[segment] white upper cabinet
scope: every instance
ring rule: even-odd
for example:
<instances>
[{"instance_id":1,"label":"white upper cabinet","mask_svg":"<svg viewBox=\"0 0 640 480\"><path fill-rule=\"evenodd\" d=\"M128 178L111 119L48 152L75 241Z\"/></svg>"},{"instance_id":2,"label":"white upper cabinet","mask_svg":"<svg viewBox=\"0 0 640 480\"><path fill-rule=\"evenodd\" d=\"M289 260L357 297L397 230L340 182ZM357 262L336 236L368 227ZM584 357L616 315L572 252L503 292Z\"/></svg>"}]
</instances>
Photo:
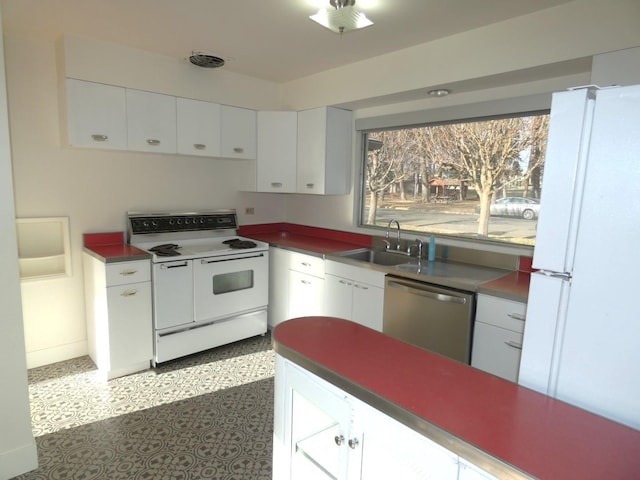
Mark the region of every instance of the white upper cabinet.
<instances>
[{"instance_id":1,"label":"white upper cabinet","mask_svg":"<svg viewBox=\"0 0 640 480\"><path fill-rule=\"evenodd\" d=\"M289 111L260 111L257 116L258 120L257 181L257 191L264 192L294 193L296 189L297 122L297 112Z\"/></svg>"},{"instance_id":2,"label":"white upper cabinet","mask_svg":"<svg viewBox=\"0 0 640 480\"><path fill-rule=\"evenodd\" d=\"M177 153L181 154L214 157L220 156L220 149L221 105L214 103L183 98L177 98Z\"/></svg>"},{"instance_id":3,"label":"white upper cabinet","mask_svg":"<svg viewBox=\"0 0 640 480\"><path fill-rule=\"evenodd\" d=\"M322 107L298 112L297 174L297 192L313 194L348 194L350 189L350 181L352 146L352 112L331 107Z\"/></svg>"},{"instance_id":4,"label":"white upper cabinet","mask_svg":"<svg viewBox=\"0 0 640 480\"><path fill-rule=\"evenodd\" d=\"M127 111L128 141L129 150L166 153L176 153L176 97L143 91L126 89Z\"/></svg>"},{"instance_id":5,"label":"white upper cabinet","mask_svg":"<svg viewBox=\"0 0 640 480\"><path fill-rule=\"evenodd\" d=\"M126 94L125 96L125 88L73 79L66 79L67 95L68 144L72 146L126 150L127 144Z\"/></svg>"},{"instance_id":6,"label":"white upper cabinet","mask_svg":"<svg viewBox=\"0 0 640 480\"><path fill-rule=\"evenodd\" d=\"M221 107L221 156L227 158L250 159L256 159L257 141L257 112L253 110L223 105Z\"/></svg>"}]
</instances>

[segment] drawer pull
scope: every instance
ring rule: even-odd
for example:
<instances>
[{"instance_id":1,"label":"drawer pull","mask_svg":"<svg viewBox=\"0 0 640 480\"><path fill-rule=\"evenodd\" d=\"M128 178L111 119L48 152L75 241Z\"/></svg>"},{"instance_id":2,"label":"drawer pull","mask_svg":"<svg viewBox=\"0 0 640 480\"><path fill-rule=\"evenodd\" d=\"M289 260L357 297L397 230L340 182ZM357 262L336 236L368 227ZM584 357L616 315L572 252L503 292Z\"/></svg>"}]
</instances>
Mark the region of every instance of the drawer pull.
<instances>
[{"instance_id":1,"label":"drawer pull","mask_svg":"<svg viewBox=\"0 0 640 480\"><path fill-rule=\"evenodd\" d=\"M283 184L281 183L283 182L272 182L271 185L272 187L277 188L281 188Z\"/></svg>"},{"instance_id":2,"label":"drawer pull","mask_svg":"<svg viewBox=\"0 0 640 480\"><path fill-rule=\"evenodd\" d=\"M349 286L353 284L352 283L345 280L340 279L339 282L340 283L344 285L345 285Z\"/></svg>"},{"instance_id":3,"label":"drawer pull","mask_svg":"<svg viewBox=\"0 0 640 480\"><path fill-rule=\"evenodd\" d=\"M305 285L311 285L311 282L307 280L301 280L301 283Z\"/></svg>"},{"instance_id":4,"label":"drawer pull","mask_svg":"<svg viewBox=\"0 0 640 480\"><path fill-rule=\"evenodd\" d=\"M308 183L307 182L306 187L311 189L314 188L314 183Z\"/></svg>"},{"instance_id":5,"label":"drawer pull","mask_svg":"<svg viewBox=\"0 0 640 480\"><path fill-rule=\"evenodd\" d=\"M120 272L120 275L125 276L133 275L137 273L137 270L124 270Z\"/></svg>"},{"instance_id":6,"label":"drawer pull","mask_svg":"<svg viewBox=\"0 0 640 480\"><path fill-rule=\"evenodd\" d=\"M92 140L99 142L104 142L108 140L108 136L107 135L99 134L94 134L92 135L91 136Z\"/></svg>"},{"instance_id":7,"label":"drawer pull","mask_svg":"<svg viewBox=\"0 0 640 480\"><path fill-rule=\"evenodd\" d=\"M204 144L197 143L193 145L196 150L204 150L206 149L206 145Z\"/></svg>"},{"instance_id":8,"label":"drawer pull","mask_svg":"<svg viewBox=\"0 0 640 480\"><path fill-rule=\"evenodd\" d=\"M239 154L244 152L244 148L240 147L234 147L233 149L234 153L238 153Z\"/></svg>"},{"instance_id":9,"label":"drawer pull","mask_svg":"<svg viewBox=\"0 0 640 480\"><path fill-rule=\"evenodd\" d=\"M506 341L504 342L507 346L520 350L522 350L522 344L514 341Z\"/></svg>"},{"instance_id":10,"label":"drawer pull","mask_svg":"<svg viewBox=\"0 0 640 480\"><path fill-rule=\"evenodd\" d=\"M520 320L525 321L525 315L517 313L511 313L507 315L507 316L516 320Z\"/></svg>"},{"instance_id":11,"label":"drawer pull","mask_svg":"<svg viewBox=\"0 0 640 480\"><path fill-rule=\"evenodd\" d=\"M151 146L156 146L160 144L161 143L160 140L156 139L148 139L147 138L146 143Z\"/></svg>"},{"instance_id":12,"label":"drawer pull","mask_svg":"<svg viewBox=\"0 0 640 480\"><path fill-rule=\"evenodd\" d=\"M301 265L305 267L311 267L312 265L310 263L306 262L301 262Z\"/></svg>"},{"instance_id":13,"label":"drawer pull","mask_svg":"<svg viewBox=\"0 0 640 480\"><path fill-rule=\"evenodd\" d=\"M364 290L368 290L368 287L363 285L358 284L354 284L355 288L361 289Z\"/></svg>"},{"instance_id":14,"label":"drawer pull","mask_svg":"<svg viewBox=\"0 0 640 480\"><path fill-rule=\"evenodd\" d=\"M127 290L123 292L122 291L121 296L125 297L128 297L136 295L139 292L136 290Z\"/></svg>"}]
</instances>

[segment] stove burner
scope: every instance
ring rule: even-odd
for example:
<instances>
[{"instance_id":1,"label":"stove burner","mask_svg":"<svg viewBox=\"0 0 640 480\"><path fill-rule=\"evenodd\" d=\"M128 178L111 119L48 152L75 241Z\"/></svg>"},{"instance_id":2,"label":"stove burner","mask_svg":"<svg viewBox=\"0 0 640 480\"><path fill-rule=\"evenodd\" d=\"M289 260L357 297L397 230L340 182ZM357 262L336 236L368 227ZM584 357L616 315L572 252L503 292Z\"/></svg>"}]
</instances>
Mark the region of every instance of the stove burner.
<instances>
[{"instance_id":1,"label":"stove burner","mask_svg":"<svg viewBox=\"0 0 640 480\"><path fill-rule=\"evenodd\" d=\"M228 245L232 243L240 241L240 239L238 238L231 238L233 239L229 239L222 242L223 244L227 244Z\"/></svg>"},{"instance_id":2,"label":"stove burner","mask_svg":"<svg viewBox=\"0 0 640 480\"><path fill-rule=\"evenodd\" d=\"M246 249L258 247L256 243L252 241L246 240L235 239L235 241L228 243L230 248L235 249Z\"/></svg>"},{"instance_id":3,"label":"stove burner","mask_svg":"<svg viewBox=\"0 0 640 480\"><path fill-rule=\"evenodd\" d=\"M175 256L179 256L180 252L176 251L181 247L176 244L162 244L153 247L148 250L153 252L157 255L163 257Z\"/></svg>"}]
</instances>

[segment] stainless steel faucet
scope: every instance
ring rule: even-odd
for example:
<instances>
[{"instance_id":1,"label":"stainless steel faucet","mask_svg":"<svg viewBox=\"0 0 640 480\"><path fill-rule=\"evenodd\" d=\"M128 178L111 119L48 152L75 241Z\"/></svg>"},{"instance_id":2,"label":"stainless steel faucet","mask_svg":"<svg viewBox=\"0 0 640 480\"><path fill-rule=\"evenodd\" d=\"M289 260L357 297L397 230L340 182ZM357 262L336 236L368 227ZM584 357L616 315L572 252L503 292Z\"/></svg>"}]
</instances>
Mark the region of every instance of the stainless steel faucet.
<instances>
[{"instance_id":1,"label":"stainless steel faucet","mask_svg":"<svg viewBox=\"0 0 640 480\"><path fill-rule=\"evenodd\" d=\"M396 250L400 250L401 237L400 226L399 222L397 220L393 219L391 220L390 220L388 224L385 238L388 240L390 235L390 229L392 224L395 223L397 227L397 237Z\"/></svg>"},{"instance_id":2,"label":"stainless steel faucet","mask_svg":"<svg viewBox=\"0 0 640 480\"><path fill-rule=\"evenodd\" d=\"M422 240L418 238L415 241L416 246L417 244L417 257L420 261L422 259L423 251L423 247L424 245Z\"/></svg>"}]
</instances>

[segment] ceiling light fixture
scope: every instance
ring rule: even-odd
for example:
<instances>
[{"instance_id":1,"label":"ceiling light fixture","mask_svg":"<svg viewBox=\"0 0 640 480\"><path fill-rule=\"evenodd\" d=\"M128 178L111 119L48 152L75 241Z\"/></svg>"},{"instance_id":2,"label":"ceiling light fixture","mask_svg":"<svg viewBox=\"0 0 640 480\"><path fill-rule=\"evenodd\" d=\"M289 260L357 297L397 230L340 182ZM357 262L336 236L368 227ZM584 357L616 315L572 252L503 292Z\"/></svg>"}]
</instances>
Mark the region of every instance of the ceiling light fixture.
<instances>
[{"instance_id":1,"label":"ceiling light fixture","mask_svg":"<svg viewBox=\"0 0 640 480\"><path fill-rule=\"evenodd\" d=\"M309 17L310 19L331 30L337 33L342 33L366 27L374 24L366 16L355 8L355 0L329 0L330 5L334 8L321 8L316 14Z\"/></svg>"},{"instance_id":2,"label":"ceiling light fixture","mask_svg":"<svg viewBox=\"0 0 640 480\"><path fill-rule=\"evenodd\" d=\"M444 89L436 89L432 90L429 90L427 93L428 95L438 97L442 97L448 95L450 92L450 90Z\"/></svg>"}]
</instances>

